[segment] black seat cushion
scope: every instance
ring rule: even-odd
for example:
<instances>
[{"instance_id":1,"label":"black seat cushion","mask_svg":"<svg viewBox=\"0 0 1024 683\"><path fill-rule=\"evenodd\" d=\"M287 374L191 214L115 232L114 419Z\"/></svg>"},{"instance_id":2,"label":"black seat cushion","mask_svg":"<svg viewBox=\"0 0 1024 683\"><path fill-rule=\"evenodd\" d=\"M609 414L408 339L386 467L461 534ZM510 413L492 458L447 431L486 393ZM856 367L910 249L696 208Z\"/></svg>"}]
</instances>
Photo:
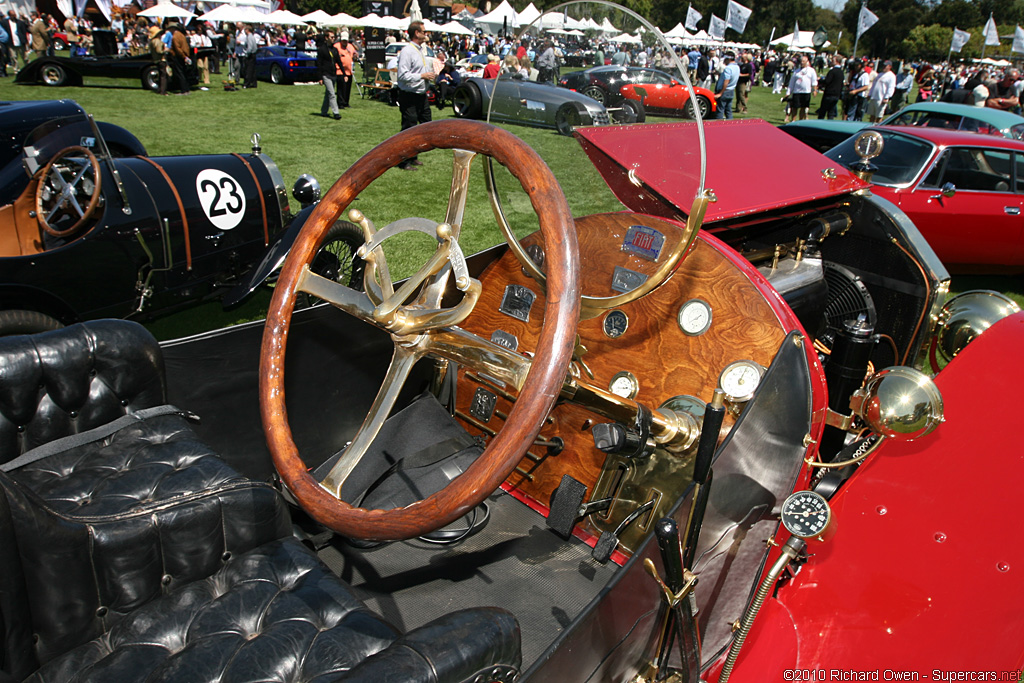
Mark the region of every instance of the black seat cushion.
<instances>
[{"instance_id":1,"label":"black seat cushion","mask_svg":"<svg viewBox=\"0 0 1024 683\"><path fill-rule=\"evenodd\" d=\"M11 472L12 478L38 494L55 512L74 515L95 516L121 514L157 501L170 499L244 479L241 475L228 465L196 436L186 419L177 415L165 415L132 424L101 440L88 443L25 465Z\"/></svg>"},{"instance_id":2,"label":"black seat cushion","mask_svg":"<svg viewBox=\"0 0 1024 683\"><path fill-rule=\"evenodd\" d=\"M0 338L0 462L10 461L25 451L58 438L84 431L112 421L128 412L163 404L165 400L164 364L159 344L145 329L136 323L117 320L100 320L75 325L59 330L33 335Z\"/></svg>"},{"instance_id":3,"label":"black seat cushion","mask_svg":"<svg viewBox=\"0 0 1024 683\"><path fill-rule=\"evenodd\" d=\"M518 667L518 628L510 613L494 609L469 610L453 614L404 636L368 609L311 552L293 538L271 542L235 558L209 578L190 583L128 615L104 635L46 664L27 680L33 683L75 683L121 681L178 681L190 683L249 681L460 681L489 668Z\"/></svg>"}]
</instances>

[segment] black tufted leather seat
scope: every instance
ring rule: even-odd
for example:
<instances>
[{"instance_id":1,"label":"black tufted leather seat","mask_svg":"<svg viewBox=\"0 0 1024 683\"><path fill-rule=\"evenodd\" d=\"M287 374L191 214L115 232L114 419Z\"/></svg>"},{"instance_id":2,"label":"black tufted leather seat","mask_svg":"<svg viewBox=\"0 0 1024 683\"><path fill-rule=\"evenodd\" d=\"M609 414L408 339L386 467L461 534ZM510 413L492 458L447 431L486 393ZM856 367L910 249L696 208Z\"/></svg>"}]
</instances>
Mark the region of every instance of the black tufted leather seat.
<instances>
[{"instance_id":1,"label":"black tufted leather seat","mask_svg":"<svg viewBox=\"0 0 1024 683\"><path fill-rule=\"evenodd\" d=\"M281 498L271 486L242 478L196 437L183 416L171 414L134 422L103 438L86 440L0 475L0 682L25 679L40 683L103 681L404 681L415 682L511 680L519 664L519 632L514 617L503 610L484 608L455 613L404 635L372 613L300 543L289 537L290 520ZM52 441L97 427L131 412L163 403L163 366L159 347L139 325L117 321L97 321L37 336L0 339L0 463L16 464L18 455Z\"/></svg>"}]
</instances>

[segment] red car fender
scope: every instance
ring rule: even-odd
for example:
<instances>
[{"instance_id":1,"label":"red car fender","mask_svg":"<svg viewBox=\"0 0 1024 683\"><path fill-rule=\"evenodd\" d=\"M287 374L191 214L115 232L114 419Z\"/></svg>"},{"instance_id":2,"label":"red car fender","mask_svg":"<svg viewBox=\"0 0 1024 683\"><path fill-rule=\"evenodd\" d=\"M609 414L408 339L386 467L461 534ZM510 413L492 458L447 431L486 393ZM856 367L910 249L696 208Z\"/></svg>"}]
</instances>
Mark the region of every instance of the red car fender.
<instances>
[{"instance_id":1,"label":"red car fender","mask_svg":"<svg viewBox=\"0 0 1024 683\"><path fill-rule=\"evenodd\" d=\"M1015 397L1024 378L1024 361L1019 354L1024 338L1024 312L994 324L934 378L944 398L946 421L931 434L914 442L884 442L831 501L839 530L827 544L810 542L808 561L765 602L737 661L730 681L846 680L1018 680L1024 660L1024 580L1024 550L1015 513L1024 469L1024 458L1014 426L1019 418ZM718 681L721 659L707 673L708 681Z\"/></svg>"}]
</instances>

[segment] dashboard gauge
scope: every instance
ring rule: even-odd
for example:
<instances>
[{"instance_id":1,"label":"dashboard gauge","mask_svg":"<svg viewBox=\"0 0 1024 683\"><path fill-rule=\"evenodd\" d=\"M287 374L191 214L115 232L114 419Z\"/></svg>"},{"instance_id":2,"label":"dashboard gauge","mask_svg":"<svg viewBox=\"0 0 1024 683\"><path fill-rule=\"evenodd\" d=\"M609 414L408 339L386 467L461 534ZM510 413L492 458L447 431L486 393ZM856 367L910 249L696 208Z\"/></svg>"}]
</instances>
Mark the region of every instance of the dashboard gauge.
<instances>
[{"instance_id":1,"label":"dashboard gauge","mask_svg":"<svg viewBox=\"0 0 1024 683\"><path fill-rule=\"evenodd\" d=\"M629 322L627 315L622 310L611 310L605 317L603 324L603 331L609 338L616 339L622 336L628 328Z\"/></svg>"},{"instance_id":2,"label":"dashboard gauge","mask_svg":"<svg viewBox=\"0 0 1024 683\"><path fill-rule=\"evenodd\" d=\"M719 386L725 394L726 400L735 403L742 403L750 400L758 387L765 371L764 367L750 360L739 360L727 365L719 377Z\"/></svg>"},{"instance_id":3,"label":"dashboard gauge","mask_svg":"<svg viewBox=\"0 0 1024 683\"><path fill-rule=\"evenodd\" d=\"M694 298L684 303L680 308L677 317L678 324L683 333L689 336L699 336L708 330L712 321L712 309L706 301Z\"/></svg>"},{"instance_id":4,"label":"dashboard gauge","mask_svg":"<svg viewBox=\"0 0 1024 683\"><path fill-rule=\"evenodd\" d=\"M639 389L639 385L638 381L634 375L627 371L622 371L615 374L609 384L609 391L614 394L623 398L632 399L637 395Z\"/></svg>"},{"instance_id":5,"label":"dashboard gauge","mask_svg":"<svg viewBox=\"0 0 1024 683\"><path fill-rule=\"evenodd\" d=\"M835 525L829 504L820 494L809 490L794 492L785 500L781 509L781 521L788 532L794 536L805 539L815 538L822 541L828 540L834 532Z\"/></svg>"}]
</instances>

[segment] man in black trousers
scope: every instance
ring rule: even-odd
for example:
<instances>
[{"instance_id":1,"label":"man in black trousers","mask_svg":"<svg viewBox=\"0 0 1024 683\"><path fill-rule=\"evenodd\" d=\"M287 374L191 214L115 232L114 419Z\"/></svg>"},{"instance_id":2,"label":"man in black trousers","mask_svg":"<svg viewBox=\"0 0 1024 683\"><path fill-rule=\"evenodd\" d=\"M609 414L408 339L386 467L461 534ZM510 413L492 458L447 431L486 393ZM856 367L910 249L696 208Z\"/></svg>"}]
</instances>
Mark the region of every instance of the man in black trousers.
<instances>
[{"instance_id":1,"label":"man in black trousers","mask_svg":"<svg viewBox=\"0 0 1024 683\"><path fill-rule=\"evenodd\" d=\"M405 130L418 124L432 121L427 94L427 83L435 78L436 74L432 70L432 63L428 67L428 58L421 47L428 36L422 21L412 21L409 26L408 33L410 41L399 53L397 68L398 99L401 116L401 129ZM415 170L423 163L414 157L398 165L405 170Z\"/></svg>"},{"instance_id":2,"label":"man in black trousers","mask_svg":"<svg viewBox=\"0 0 1024 683\"><path fill-rule=\"evenodd\" d=\"M832 61L832 66L821 82L822 99L817 113L818 119L835 119L837 115L837 106L841 98L845 80L842 67L844 59L840 54L834 54Z\"/></svg>"}]
</instances>

